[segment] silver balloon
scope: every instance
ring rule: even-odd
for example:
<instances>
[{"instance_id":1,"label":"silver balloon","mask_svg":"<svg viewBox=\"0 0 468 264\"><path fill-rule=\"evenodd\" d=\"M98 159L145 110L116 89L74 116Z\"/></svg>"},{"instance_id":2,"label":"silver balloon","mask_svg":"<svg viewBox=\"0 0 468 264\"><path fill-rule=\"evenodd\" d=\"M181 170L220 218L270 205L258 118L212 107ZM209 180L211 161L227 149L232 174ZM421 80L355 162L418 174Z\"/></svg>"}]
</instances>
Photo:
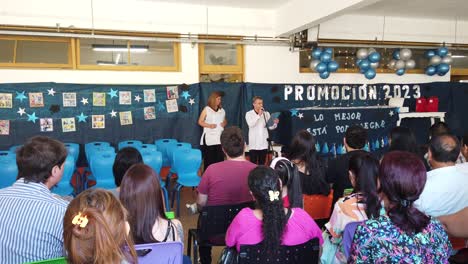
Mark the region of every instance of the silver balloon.
<instances>
[{"instance_id":1,"label":"silver balloon","mask_svg":"<svg viewBox=\"0 0 468 264\"><path fill-rule=\"evenodd\" d=\"M393 69L395 69L396 62L397 61L393 59L389 62L388 67L388 68Z\"/></svg>"},{"instance_id":2,"label":"silver balloon","mask_svg":"<svg viewBox=\"0 0 468 264\"><path fill-rule=\"evenodd\" d=\"M441 58L440 56L436 55L432 57L431 58L429 64L432 65L436 65L440 64L442 59Z\"/></svg>"},{"instance_id":3,"label":"silver balloon","mask_svg":"<svg viewBox=\"0 0 468 264\"><path fill-rule=\"evenodd\" d=\"M309 67L311 68L309 69L315 70L315 69L318 63L319 65L320 61L321 60L312 60Z\"/></svg>"},{"instance_id":4,"label":"silver balloon","mask_svg":"<svg viewBox=\"0 0 468 264\"><path fill-rule=\"evenodd\" d=\"M375 52L377 51L373 48L369 48L368 50L368 54L370 54L374 52Z\"/></svg>"},{"instance_id":5,"label":"silver balloon","mask_svg":"<svg viewBox=\"0 0 468 264\"><path fill-rule=\"evenodd\" d=\"M361 60L366 59L368 55L368 50L364 48L362 48L358 50L356 54L356 57Z\"/></svg>"},{"instance_id":6,"label":"silver balloon","mask_svg":"<svg viewBox=\"0 0 468 264\"><path fill-rule=\"evenodd\" d=\"M406 48L400 50L400 58L401 60L405 60L405 61L410 59L412 55L412 53L410 49Z\"/></svg>"},{"instance_id":7,"label":"silver balloon","mask_svg":"<svg viewBox=\"0 0 468 264\"><path fill-rule=\"evenodd\" d=\"M378 68L379 64L379 62L373 62L375 63L370 63L370 67L374 69Z\"/></svg>"},{"instance_id":8,"label":"silver balloon","mask_svg":"<svg viewBox=\"0 0 468 264\"><path fill-rule=\"evenodd\" d=\"M408 69L414 69L416 65L415 61L411 59L409 61L408 59L405 63L405 68Z\"/></svg>"},{"instance_id":9,"label":"silver balloon","mask_svg":"<svg viewBox=\"0 0 468 264\"><path fill-rule=\"evenodd\" d=\"M448 56L443 57L441 61L443 63L445 63L449 65L453 62L452 56L446 55Z\"/></svg>"},{"instance_id":10,"label":"silver balloon","mask_svg":"<svg viewBox=\"0 0 468 264\"><path fill-rule=\"evenodd\" d=\"M395 69L401 69L405 68L406 64L405 65L405 61L404 61L400 59L401 60L396 61L395 65ZM400 55L401 57L401 54Z\"/></svg>"}]
</instances>

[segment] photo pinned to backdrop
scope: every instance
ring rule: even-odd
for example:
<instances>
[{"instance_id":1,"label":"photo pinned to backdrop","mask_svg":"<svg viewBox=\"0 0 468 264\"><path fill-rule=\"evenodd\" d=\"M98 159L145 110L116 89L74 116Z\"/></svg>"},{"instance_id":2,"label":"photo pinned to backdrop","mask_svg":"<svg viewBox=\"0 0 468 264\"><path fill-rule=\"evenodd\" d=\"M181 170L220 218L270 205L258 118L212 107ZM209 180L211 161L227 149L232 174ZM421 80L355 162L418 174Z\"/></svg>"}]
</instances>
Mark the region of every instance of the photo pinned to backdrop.
<instances>
[{"instance_id":1,"label":"photo pinned to backdrop","mask_svg":"<svg viewBox=\"0 0 468 264\"><path fill-rule=\"evenodd\" d=\"M132 112L130 111L125 111L123 112L119 112L120 122L121 125L132 125L133 123L132 116Z\"/></svg>"},{"instance_id":2,"label":"photo pinned to backdrop","mask_svg":"<svg viewBox=\"0 0 468 264\"><path fill-rule=\"evenodd\" d=\"M375 78L376 74L376 70L379 66L379 65L381 58L381 54L378 52L373 48L360 48L356 53L356 63L360 69L360 73L364 74L365 77L370 80Z\"/></svg>"},{"instance_id":3,"label":"photo pinned to backdrop","mask_svg":"<svg viewBox=\"0 0 468 264\"><path fill-rule=\"evenodd\" d=\"M105 127L105 115L92 115L92 129L104 129Z\"/></svg>"},{"instance_id":4,"label":"photo pinned to backdrop","mask_svg":"<svg viewBox=\"0 0 468 264\"><path fill-rule=\"evenodd\" d=\"M122 105L131 105L131 99L132 99L131 95L131 91L119 91L119 104Z\"/></svg>"},{"instance_id":5,"label":"photo pinned to backdrop","mask_svg":"<svg viewBox=\"0 0 468 264\"><path fill-rule=\"evenodd\" d=\"M100 92L93 92L93 106L106 106L106 93Z\"/></svg>"},{"instance_id":6,"label":"photo pinned to backdrop","mask_svg":"<svg viewBox=\"0 0 468 264\"><path fill-rule=\"evenodd\" d=\"M327 48L323 49L318 47L312 50L311 56L313 59L310 64L310 68L318 73L319 73L320 78L325 79L327 79L330 75L330 73L338 71L339 65L337 62L333 60L333 49L331 48Z\"/></svg>"},{"instance_id":7,"label":"photo pinned to backdrop","mask_svg":"<svg viewBox=\"0 0 468 264\"><path fill-rule=\"evenodd\" d=\"M450 70L450 66L452 62L453 61L452 56L447 47L441 47L435 50L429 50L425 53L425 57L429 60L429 65L425 70L426 75L432 76L436 74L440 76L443 76L447 74Z\"/></svg>"},{"instance_id":8,"label":"photo pinned to backdrop","mask_svg":"<svg viewBox=\"0 0 468 264\"><path fill-rule=\"evenodd\" d=\"M62 127L62 131L65 132L75 132L76 130L75 118L73 117L69 118L63 118L61 119Z\"/></svg>"},{"instance_id":9,"label":"photo pinned to backdrop","mask_svg":"<svg viewBox=\"0 0 468 264\"><path fill-rule=\"evenodd\" d=\"M12 94L10 93L0 93L0 108L12 108Z\"/></svg>"},{"instance_id":10,"label":"photo pinned to backdrop","mask_svg":"<svg viewBox=\"0 0 468 264\"><path fill-rule=\"evenodd\" d=\"M155 108L154 106L149 106L151 107L144 107L144 119L147 120L151 120L156 119L156 115Z\"/></svg>"},{"instance_id":11,"label":"photo pinned to backdrop","mask_svg":"<svg viewBox=\"0 0 468 264\"><path fill-rule=\"evenodd\" d=\"M40 118L40 131L43 132L53 132L53 119L51 118Z\"/></svg>"},{"instance_id":12,"label":"photo pinned to backdrop","mask_svg":"<svg viewBox=\"0 0 468 264\"><path fill-rule=\"evenodd\" d=\"M388 67L389 68L393 70L394 70L397 75L401 76L405 74L406 70L413 69L414 69L416 65L415 60L411 59L412 55L412 51L411 50L407 48L402 48L404 49L396 49L393 53L393 59L389 62Z\"/></svg>"},{"instance_id":13,"label":"photo pinned to backdrop","mask_svg":"<svg viewBox=\"0 0 468 264\"><path fill-rule=\"evenodd\" d=\"M173 99L178 99L179 97L178 86L167 86L166 88L167 94L167 98L168 100Z\"/></svg>"},{"instance_id":14,"label":"photo pinned to backdrop","mask_svg":"<svg viewBox=\"0 0 468 264\"><path fill-rule=\"evenodd\" d=\"M179 111L177 101L176 99L171 99L173 100L166 100L166 105L167 111L168 113L177 112Z\"/></svg>"},{"instance_id":15,"label":"photo pinned to backdrop","mask_svg":"<svg viewBox=\"0 0 468 264\"><path fill-rule=\"evenodd\" d=\"M63 93L63 107L76 107L76 93Z\"/></svg>"},{"instance_id":16,"label":"photo pinned to backdrop","mask_svg":"<svg viewBox=\"0 0 468 264\"><path fill-rule=\"evenodd\" d=\"M144 102L147 103L152 103L156 102L156 98L155 89L144 89L143 92L144 98Z\"/></svg>"},{"instance_id":17,"label":"photo pinned to backdrop","mask_svg":"<svg viewBox=\"0 0 468 264\"><path fill-rule=\"evenodd\" d=\"M43 94L39 92L37 93L29 93L29 97L30 107L44 107L44 101Z\"/></svg>"},{"instance_id":18,"label":"photo pinned to backdrop","mask_svg":"<svg viewBox=\"0 0 468 264\"><path fill-rule=\"evenodd\" d=\"M10 129L10 120L0 120L0 135L9 135Z\"/></svg>"}]
</instances>

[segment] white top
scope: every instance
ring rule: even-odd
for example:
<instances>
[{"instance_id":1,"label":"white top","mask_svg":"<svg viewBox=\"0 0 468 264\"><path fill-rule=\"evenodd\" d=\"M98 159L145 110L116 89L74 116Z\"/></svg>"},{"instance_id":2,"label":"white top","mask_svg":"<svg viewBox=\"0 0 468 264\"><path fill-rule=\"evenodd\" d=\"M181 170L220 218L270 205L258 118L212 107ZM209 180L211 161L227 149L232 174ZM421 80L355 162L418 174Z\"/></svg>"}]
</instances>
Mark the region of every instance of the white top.
<instances>
[{"instance_id":1,"label":"white top","mask_svg":"<svg viewBox=\"0 0 468 264\"><path fill-rule=\"evenodd\" d=\"M419 198L415 203L416 208L417 208L428 215L435 217L452 214L455 213L468 206L468 168L465 166L450 166L432 170L427 173L427 180L423 191Z\"/></svg>"},{"instance_id":2,"label":"white top","mask_svg":"<svg viewBox=\"0 0 468 264\"><path fill-rule=\"evenodd\" d=\"M245 117L249 128L248 143L249 149L256 150L263 150L268 148L268 144L267 140L268 136L268 130L267 132L265 118L267 122L270 118L270 113L265 111L264 111L262 115L258 115L255 110L251 110L246 113ZM270 130L277 128L277 124L276 123L269 127Z\"/></svg>"},{"instance_id":3,"label":"white top","mask_svg":"<svg viewBox=\"0 0 468 264\"><path fill-rule=\"evenodd\" d=\"M209 146L222 144L220 142L220 138L221 134L224 129L221 125L225 119L225 112L222 108L217 111L214 111L211 107L207 106L205 108L206 112L206 116L204 122L208 123L209 124L217 124L216 128L210 128L204 127L202 137L201 135L200 145L203 145L203 137L205 137L206 145Z\"/></svg>"}]
</instances>

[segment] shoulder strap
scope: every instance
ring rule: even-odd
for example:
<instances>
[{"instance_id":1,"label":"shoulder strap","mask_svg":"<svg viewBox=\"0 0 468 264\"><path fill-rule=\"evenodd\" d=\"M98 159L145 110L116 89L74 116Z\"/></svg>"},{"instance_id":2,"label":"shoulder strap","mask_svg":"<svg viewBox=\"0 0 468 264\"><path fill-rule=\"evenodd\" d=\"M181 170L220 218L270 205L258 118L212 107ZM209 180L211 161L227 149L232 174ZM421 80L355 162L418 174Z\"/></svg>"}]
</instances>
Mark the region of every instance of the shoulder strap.
<instances>
[{"instance_id":1,"label":"shoulder strap","mask_svg":"<svg viewBox=\"0 0 468 264\"><path fill-rule=\"evenodd\" d=\"M170 219L168 221L168 225L167 230L165 236L165 238L160 242L165 242L167 241L167 237L168 238L172 228L173 228L172 225L172 223ZM174 239L174 233L173 235L173 241Z\"/></svg>"},{"instance_id":2,"label":"shoulder strap","mask_svg":"<svg viewBox=\"0 0 468 264\"><path fill-rule=\"evenodd\" d=\"M291 208L287 208L288 210L286 216L287 221L290 217L292 213L292 209Z\"/></svg>"}]
</instances>

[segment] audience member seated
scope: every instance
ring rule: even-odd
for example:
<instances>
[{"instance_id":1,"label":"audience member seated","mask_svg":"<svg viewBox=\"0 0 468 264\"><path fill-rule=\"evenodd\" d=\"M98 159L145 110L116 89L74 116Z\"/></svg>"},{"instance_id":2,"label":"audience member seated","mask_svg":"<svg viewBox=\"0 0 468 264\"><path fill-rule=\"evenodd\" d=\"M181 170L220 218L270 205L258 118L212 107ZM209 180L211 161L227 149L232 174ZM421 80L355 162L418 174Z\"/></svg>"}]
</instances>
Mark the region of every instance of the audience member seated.
<instances>
[{"instance_id":1,"label":"audience member seated","mask_svg":"<svg viewBox=\"0 0 468 264\"><path fill-rule=\"evenodd\" d=\"M414 133L408 128L399 126L392 129L390 133L389 142L389 151L405 151L410 152L415 154L421 158L425 164L427 170L431 170L423 156L427 150L422 151L416 140Z\"/></svg>"},{"instance_id":2,"label":"audience member seated","mask_svg":"<svg viewBox=\"0 0 468 264\"><path fill-rule=\"evenodd\" d=\"M378 218L368 220L357 227L354 238L348 263L448 263L451 249L448 237L439 221L426 215L413 206L414 201L417 200L423 189L426 181L426 172L423 162L415 154L399 151L394 151L384 155L379 169L380 197L383 202L384 210Z\"/></svg>"},{"instance_id":3,"label":"audience member seated","mask_svg":"<svg viewBox=\"0 0 468 264\"><path fill-rule=\"evenodd\" d=\"M328 195L330 191L330 187L325 179L325 165L318 155L315 148L316 140L312 134L305 130L301 130L294 137L291 144L288 149L287 158L298 166L300 178L301 178L301 185L303 194L311 195L315 194Z\"/></svg>"},{"instance_id":4,"label":"audience member seated","mask_svg":"<svg viewBox=\"0 0 468 264\"><path fill-rule=\"evenodd\" d=\"M344 190L352 187L351 183L349 179L349 160L354 154L365 152L363 149L366 143L368 135L367 130L362 127L358 125L354 125L349 127L346 131L345 136L343 140L345 148L347 153L339 156L335 159L329 161L328 168L326 175L327 182L333 185L333 191L334 189L333 198L333 205L340 198L344 196Z\"/></svg>"},{"instance_id":5,"label":"audience member seated","mask_svg":"<svg viewBox=\"0 0 468 264\"><path fill-rule=\"evenodd\" d=\"M468 205L468 171L459 166L455 166L460 150L460 144L458 140L455 136L446 134L447 135L438 136L431 138L428 154L428 159L430 164L433 169L427 173L427 180L425 184L424 189L419 199L415 202L415 206L421 211L428 215L436 217L455 213L461 210Z\"/></svg>"},{"instance_id":6,"label":"audience member seated","mask_svg":"<svg viewBox=\"0 0 468 264\"><path fill-rule=\"evenodd\" d=\"M361 152L354 155L350 158L349 165L349 177L355 193L339 199L335 206L329 222L325 225L326 229L323 233L324 243L321 259L322 263L347 263L347 258L344 253L342 238L343 232L347 224L351 222L363 221L369 219L378 218L380 209L380 201L377 192L377 178L379 166L379 161L368 153Z\"/></svg>"},{"instance_id":7,"label":"audience member seated","mask_svg":"<svg viewBox=\"0 0 468 264\"><path fill-rule=\"evenodd\" d=\"M283 196L284 207L299 208L303 208L303 196L301 188L301 183L299 173L297 166L287 159L283 157L279 157L272 160L270 167L274 169L277 172L282 184L282 198Z\"/></svg>"},{"instance_id":8,"label":"audience member seated","mask_svg":"<svg viewBox=\"0 0 468 264\"><path fill-rule=\"evenodd\" d=\"M67 151L63 143L47 137L37 136L30 139L21 147L17 151L16 161L18 169L17 181L12 186L0 190L0 255L1 263L23 263L44 260L63 256L63 218L68 202L53 195L49 190L61 180L64 170L64 163L67 155Z\"/></svg>"},{"instance_id":9,"label":"audience member seated","mask_svg":"<svg viewBox=\"0 0 468 264\"><path fill-rule=\"evenodd\" d=\"M106 264L137 263L137 258L131 236L129 234L129 225L127 221L127 212L115 196L109 191L101 189L88 189L78 195L75 199L71 201L68 207L63 220L64 231L63 235L65 248L67 253L68 263L75 264L89 263L100 264Z\"/></svg>"},{"instance_id":10,"label":"audience member seated","mask_svg":"<svg viewBox=\"0 0 468 264\"><path fill-rule=\"evenodd\" d=\"M448 234L454 237L468 239L468 207L465 207L465 208L458 212L453 214L439 217L439 219L443 224Z\"/></svg>"},{"instance_id":11,"label":"audience member seated","mask_svg":"<svg viewBox=\"0 0 468 264\"><path fill-rule=\"evenodd\" d=\"M440 121L432 125L429 130L429 141L433 138L443 135L447 134L451 134L451 131L448 125L444 122ZM426 161L426 163L430 166L428 158L428 150L430 143L426 144L428 145L423 146L424 148L423 152L425 153L424 157ZM456 162L458 164L467 162L466 161L465 156L460 153Z\"/></svg>"},{"instance_id":12,"label":"audience member seated","mask_svg":"<svg viewBox=\"0 0 468 264\"><path fill-rule=\"evenodd\" d=\"M221 135L221 145L223 151L228 158L224 161L212 164L205 170L198 188L198 194L197 203L200 211L203 206L226 205L231 205L249 202L253 200L248 188L247 179L250 171L256 167L256 165L246 160L244 155L245 143L240 128L232 126L225 129ZM211 264L211 247L200 245L199 249L201 264Z\"/></svg>"},{"instance_id":13,"label":"audience member seated","mask_svg":"<svg viewBox=\"0 0 468 264\"><path fill-rule=\"evenodd\" d=\"M117 152L114 162L113 167L113 173L115 181L117 188L110 190L118 199L119 196L120 188L122 180L125 174L130 167L135 164L143 163L143 159L139 151L132 147L124 147Z\"/></svg>"},{"instance_id":14,"label":"audience member seated","mask_svg":"<svg viewBox=\"0 0 468 264\"><path fill-rule=\"evenodd\" d=\"M467 133L463 136L461 144L461 154L463 157L465 161L462 163L458 163L467 170L468 170L468 161L467 163L468 157L468 133Z\"/></svg>"},{"instance_id":15,"label":"audience member seated","mask_svg":"<svg viewBox=\"0 0 468 264\"><path fill-rule=\"evenodd\" d=\"M279 245L296 245L304 243L314 238L319 238L321 246L323 242L321 235L321 231L312 218L303 210L299 208L284 208L281 193L282 189L277 172L267 166L259 166L251 171L248 177L248 186L256 202L256 209L246 208L242 209L237 215L229 227L226 236L226 245L230 247L236 247L238 252L241 245L254 245L263 241L269 254L276 252Z\"/></svg>"}]
</instances>

